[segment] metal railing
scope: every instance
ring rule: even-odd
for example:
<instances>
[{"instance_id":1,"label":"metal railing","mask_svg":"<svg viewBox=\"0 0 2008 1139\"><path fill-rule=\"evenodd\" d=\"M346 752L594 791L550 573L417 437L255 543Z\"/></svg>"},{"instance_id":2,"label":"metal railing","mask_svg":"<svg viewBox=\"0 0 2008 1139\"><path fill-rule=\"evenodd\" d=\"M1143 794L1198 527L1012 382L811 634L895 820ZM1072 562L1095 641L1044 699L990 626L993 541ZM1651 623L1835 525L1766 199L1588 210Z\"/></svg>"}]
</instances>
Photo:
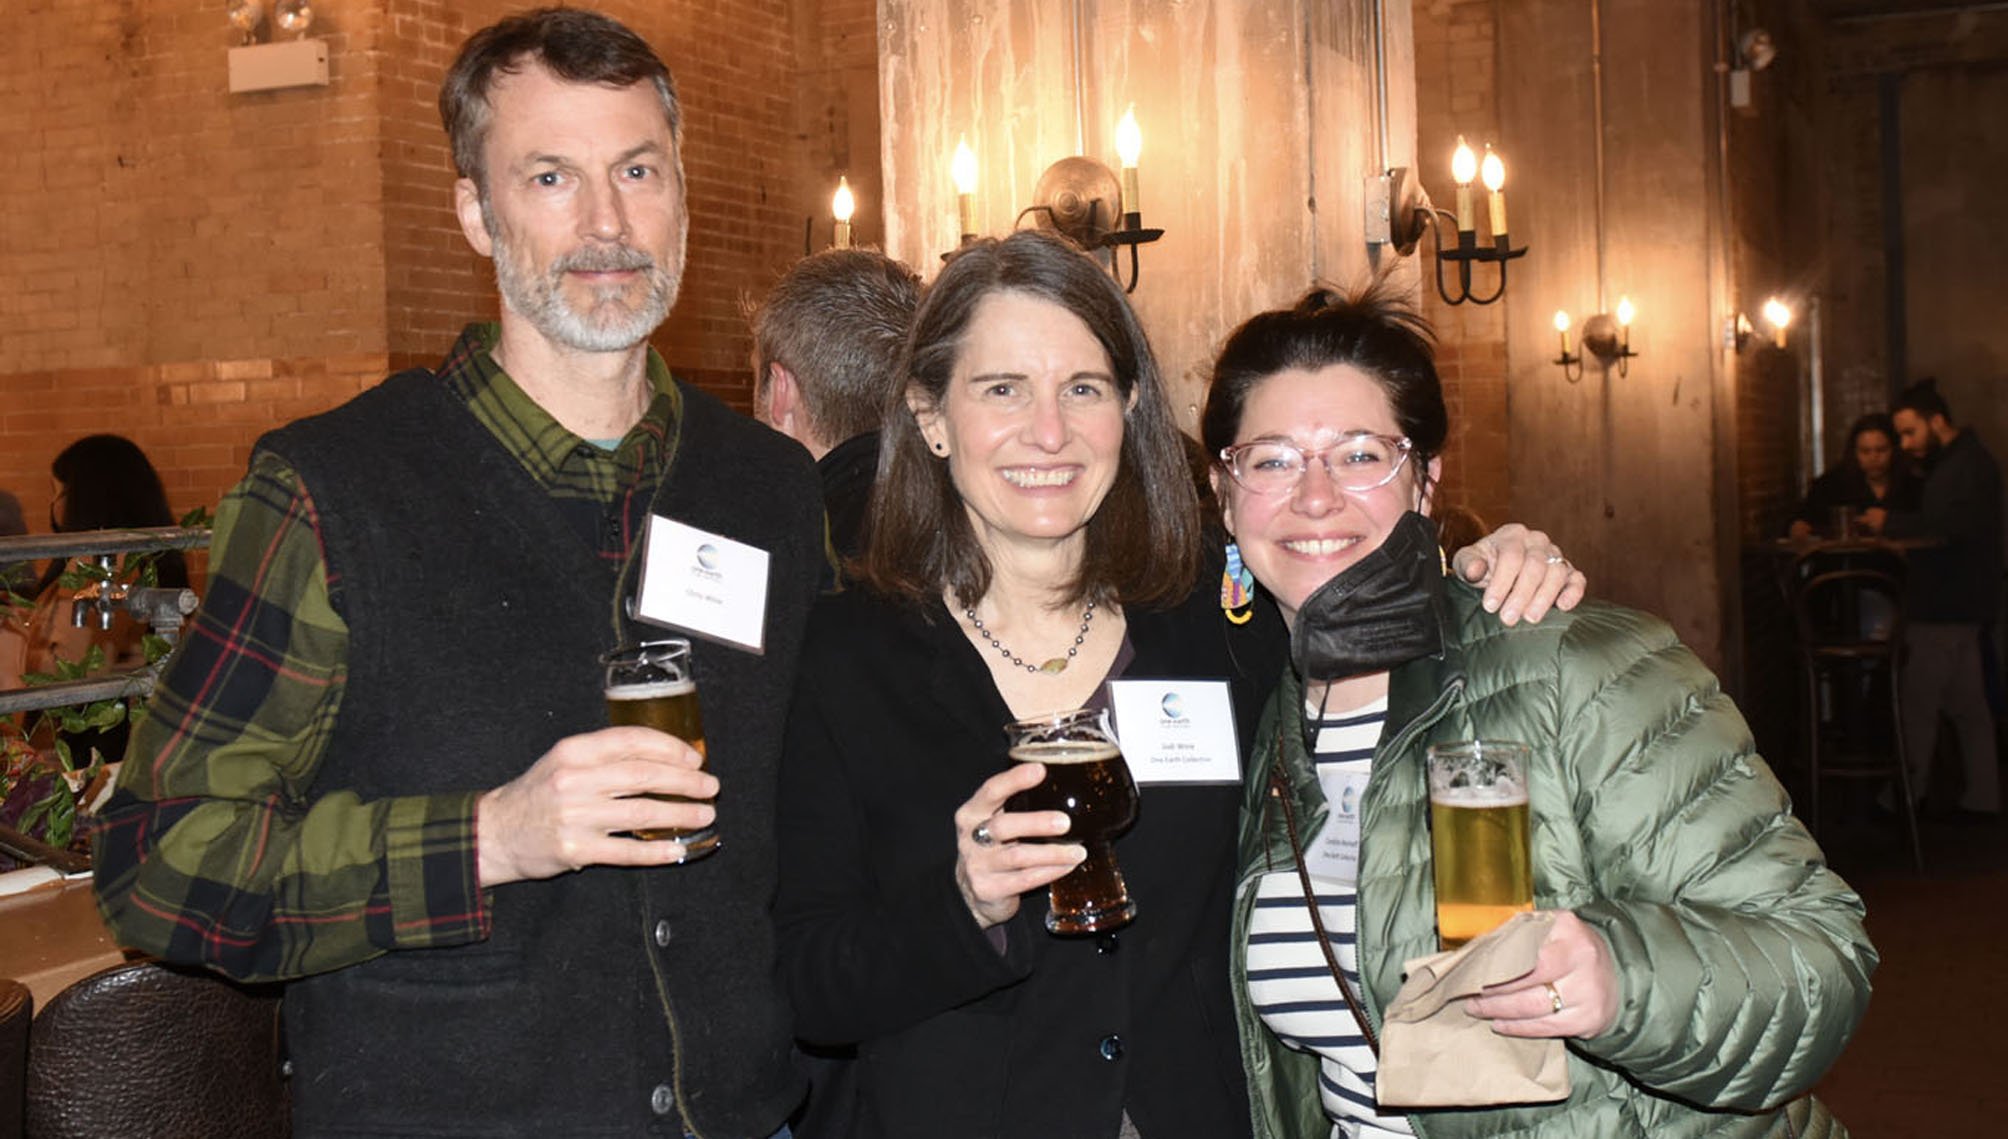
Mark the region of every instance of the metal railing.
<instances>
[{"instance_id":1,"label":"metal railing","mask_svg":"<svg viewBox=\"0 0 2008 1139\"><path fill-rule=\"evenodd\" d=\"M162 527L0 537L0 567L54 558L94 557L109 570L113 555L158 550L207 548L212 533L207 527ZM125 611L168 642L175 641L184 618L195 611L197 599L193 591L183 588L131 587L122 584L95 582L78 592L72 603L71 623L80 628L95 614L101 628L109 629L114 615ZM85 678L22 688L0 689L0 715L133 697L144 699L151 694L158 675L157 664Z\"/></svg>"}]
</instances>

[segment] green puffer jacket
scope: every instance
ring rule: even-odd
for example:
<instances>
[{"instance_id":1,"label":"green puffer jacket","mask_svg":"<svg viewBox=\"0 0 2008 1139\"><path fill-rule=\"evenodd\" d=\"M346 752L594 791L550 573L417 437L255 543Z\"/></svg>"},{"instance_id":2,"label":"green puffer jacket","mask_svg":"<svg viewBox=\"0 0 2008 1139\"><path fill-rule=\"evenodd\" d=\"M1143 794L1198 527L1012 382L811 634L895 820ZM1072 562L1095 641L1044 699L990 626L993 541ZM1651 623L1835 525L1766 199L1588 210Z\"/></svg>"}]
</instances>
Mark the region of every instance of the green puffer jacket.
<instances>
[{"instance_id":1,"label":"green puffer jacket","mask_svg":"<svg viewBox=\"0 0 2008 1139\"><path fill-rule=\"evenodd\" d=\"M1389 713L1362 801L1358 942L1368 1017L1375 1026L1401 983L1403 961L1437 951L1424 756L1430 743L1483 737L1531 744L1530 796L1536 906L1571 910L1606 936L1619 974L1621 1006L1611 1030L1594 1039L1568 1041L1572 1096L1548 1105L1418 1111L1408 1116L1417 1135L1680 1139L1684 1137L1845 1137L1846 1131L1808 1092L1840 1052L1866 1007L1876 955L1864 932L1860 898L1829 868L1754 746L1745 723L1714 678L1661 621L1637 612L1595 603L1509 630L1481 609L1476 591L1451 583L1445 656L1411 663L1390 674ZM1306 842L1322 827L1328 810L1300 731L1303 686L1289 673L1264 714L1244 805L1235 928L1235 987L1257 1139L1325 1139L1332 1127L1319 1106L1316 1057L1281 1047L1246 1000L1245 938L1259 874L1293 866L1281 813L1267 803L1271 766L1281 762Z\"/></svg>"}]
</instances>

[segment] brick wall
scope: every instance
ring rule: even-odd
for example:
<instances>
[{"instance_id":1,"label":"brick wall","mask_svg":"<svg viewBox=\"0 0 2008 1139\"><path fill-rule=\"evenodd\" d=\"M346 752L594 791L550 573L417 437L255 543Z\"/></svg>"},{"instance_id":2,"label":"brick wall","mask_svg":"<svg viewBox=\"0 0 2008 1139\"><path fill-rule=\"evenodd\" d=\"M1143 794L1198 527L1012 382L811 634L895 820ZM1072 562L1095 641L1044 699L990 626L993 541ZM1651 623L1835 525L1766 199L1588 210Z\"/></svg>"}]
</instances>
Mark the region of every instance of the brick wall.
<instances>
[{"instance_id":1,"label":"brick wall","mask_svg":"<svg viewBox=\"0 0 2008 1139\"><path fill-rule=\"evenodd\" d=\"M356 0L318 5L314 33L330 41L330 86L231 96L225 66L232 35L215 0L154 0L144 5L47 0L10 13L0 44L0 170L9 184L9 210L0 213L0 485L21 495L29 519L46 516L50 459L77 435L106 430L130 435L154 456L176 511L211 503L242 472L252 441L265 429L336 404L396 367L435 360L465 320L495 311L491 269L466 248L451 211L452 174L435 102L438 78L465 34L521 3L432 0ZM747 400L741 294L760 289L800 251L805 204L829 188L803 185L794 77L798 22L870 33L872 5L854 0L732 0L672 5L617 1L600 5L647 36L676 71L686 107L685 159L692 213L683 299L656 342L675 368L743 408Z\"/></svg>"},{"instance_id":2,"label":"brick wall","mask_svg":"<svg viewBox=\"0 0 2008 1139\"><path fill-rule=\"evenodd\" d=\"M1492 306L1445 305L1435 292L1432 248L1425 237L1420 256L1423 311L1438 335L1437 361L1451 421L1442 502L1472 510L1489 526L1509 520L1506 333L1501 309L1511 298ZM1510 161L1513 140L1500 138L1496 99L1496 47L1495 0L1418 0L1413 9L1417 106L1417 172L1432 201L1448 209L1456 200L1448 162L1459 134L1477 148L1491 140ZM1492 287L1491 269L1480 267L1474 287L1483 291Z\"/></svg>"}]
</instances>

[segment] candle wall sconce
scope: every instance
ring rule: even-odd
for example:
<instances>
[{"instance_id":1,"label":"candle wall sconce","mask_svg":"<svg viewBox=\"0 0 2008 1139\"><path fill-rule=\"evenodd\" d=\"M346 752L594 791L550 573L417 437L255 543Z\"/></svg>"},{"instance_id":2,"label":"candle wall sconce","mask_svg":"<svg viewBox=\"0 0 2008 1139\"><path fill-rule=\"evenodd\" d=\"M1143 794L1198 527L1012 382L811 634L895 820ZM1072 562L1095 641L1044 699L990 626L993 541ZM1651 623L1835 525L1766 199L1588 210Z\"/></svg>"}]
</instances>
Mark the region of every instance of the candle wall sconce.
<instances>
[{"instance_id":1,"label":"candle wall sconce","mask_svg":"<svg viewBox=\"0 0 2008 1139\"><path fill-rule=\"evenodd\" d=\"M1034 189L1033 204L1018 214L1020 223L1030 214L1038 227L1057 231L1089 251L1104 248L1111 250L1111 273L1127 292L1133 292L1141 275L1138 247L1161 239L1163 229L1143 227L1139 211L1125 208L1117 175L1104 164L1086 156L1070 156L1049 165ZM1121 269L1120 250L1126 246L1129 251L1130 273L1126 284Z\"/></svg>"},{"instance_id":2,"label":"candle wall sconce","mask_svg":"<svg viewBox=\"0 0 2008 1139\"><path fill-rule=\"evenodd\" d=\"M1110 272L1127 293L1134 291L1140 278L1139 246L1160 240L1165 231L1146 227L1141 222L1137 168L1143 143L1133 107L1126 110L1116 129L1116 146L1122 167L1121 178L1105 164L1093 158L1077 155L1061 159L1047 168L1034 188L1032 204L1019 212L1013 226L1022 225L1029 215L1036 227L1062 234L1086 250L1110 249ZM974 239L972 196L977 180L976 160L964 137L959 143L950 170L957 190L961 245ZM1120 249L1128 247L1130 268L1128 282L1123 281Z\"/></svg>"},{"instance_id":3,"label":"candle wall sconce","mask_svg":"<svg viewBox=\"0 0 2008 1139\"><path fill-rule=\"evenodd\" d=\"M852 243L852 219L855 207L854 195L848 185L847 177L840 176L839 186L832 196L832 212L834 220L832 248L849 249Z\"/></svg>"},{"instance_id":4,"label":"candle wall sconce","mask_svg":"<svg viewBox=\"0 0 2008 1139\"><path fill-rule=\"evenodd\" d=\"M231 0L226 10L226 20L239 36L240 44L229 49L227 61L228 89L232 94L306 86L327 86L330 81L328 46L326 40L305 38L316 16L310 0L278 0L267 22L264 0ZM260 28L275 29L295 37L289 40L259 41Z\"/></svg>"},{"instance_id":5,"label":"candle wall sconce","mask_svg":"<svg viewBox=\"0 0 2008 1139\"><path fill-rule=\"evenodd\" d=\"M1770 340L1779 350L1789 347L1788 328L1794 315L1790 306L1778 296L1768 297L1760 310L1761 316L1771 328ZM1724 347L1739 353L1745 350L1756 335L1756 330L1748 316L1741 310L1724 320Z\"/></svg>"},{"instance_id":6,"label":"candle wall sconce","mask_svg":"<svg viewBox=\"0 0 2008 1139\"><path fill-rule=\"evenodd\" d=\"M1628 375L1629 360L1639 355L1630 346L1630 328L1637 312L1628 297L1621 297L1614 314L1595 314L1584 321L1580 336L1581 354L1572 353L1569 333L1571 321L1567 311L1557 311L1554 322L1561 342L1561 353L1553 362L1563 368L1565 376L1572 384L1580 380L1586 357L1594 357L1606 373L1614 368L1620 377Z\"/></svg>"},{"instance_id":7,"label":"candle wall sconce","mask_svg":"<svg viewBox=\"0 0 2008 1139\"><path fill-rule=\"evenodd\" d=\"M1787 330L1794 315L1790 306L1779 297L1773 296L1765 301L1761 311L1765 320L1772 328L1774 344L1780 349L1786 348L1788 344Z\"/></svg>"},{"instance_id":8,"label":"candle wall sconce","mask_svg":"<svg viewBox=\"0 0 2008 1139\"><path fill-rule=\"evenodd\" d=\"M1553 322L1559 338L1560 354L1552 362L1562 367L1566 379L1573 384L1581 379L1583 356L1571 352L1571 339L1570 335L1571 319L1567 311L1559 310L1554 315Z\"/></svg>"},{"instance_id":9,"label":"candle wall sconce","mask_svg":"<svg viewBox=\"0 0 2008 1139\"><path fill-rule=\"evenodd\" d=\"M1513 247L1508 234L1503 186L1505 164L1487 145L1483 163L1460 136L1452 161L1457 207L1455 213L1435 208L1417 189L1408 186L1408 170L1396 167L1378 180L1387 186L1385 202L1371 196L1369 210L1385 209L1387 220L1385 234L1400 254L1407 255L1417 247L1426 229L1435 249L1436 289L1446 304L1492 304L1502 297L1507 285L1507 262L1527 255L1527 246ZM1488 209L1491 235L1489 243L1481 243L1477 232L1472 183L1481 174L1489 196ZM1490 263L1498 265L1498 283L1488 295L1473 295L1473 264ZM1447 249L1441 235L1441 223L1447 220L1456 228L1456 244ZM1456 264L1458 287L1454 295L1445 282L1444 262Z\"/></svg>"}]
</instances>

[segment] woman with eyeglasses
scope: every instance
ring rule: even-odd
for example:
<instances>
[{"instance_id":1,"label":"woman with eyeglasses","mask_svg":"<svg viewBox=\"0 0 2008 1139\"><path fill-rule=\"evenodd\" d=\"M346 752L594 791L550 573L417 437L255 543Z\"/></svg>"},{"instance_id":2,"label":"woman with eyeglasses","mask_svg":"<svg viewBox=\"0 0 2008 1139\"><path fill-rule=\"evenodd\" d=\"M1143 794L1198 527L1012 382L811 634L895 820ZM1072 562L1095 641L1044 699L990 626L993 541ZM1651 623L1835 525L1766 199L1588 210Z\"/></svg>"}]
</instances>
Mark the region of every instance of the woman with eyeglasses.
<instances>
[{"instance_id":1,"label":"woman with eyeglasses","mask_svg":"<svg viewBox=\"0 0 2008 1139\"><path fill-rule=\"evenodd\" d=\"M887 414L860 583L819 605L808 631L780 782L778 930L781 963L805 1041L855 1048L856 1136L1228 1138L1248 1134L1247 1100L1233 1030L1227 951L1238 784L1232 759L1211 783L1143 783L1138 821L1114 845L1137 915L1117 931L1063 938L1046 930L1046 886L1083 860L1083 847L1066 839L1067 813L1006 809L1007 799L1040 781L1042 765L1009 763L1003 726L1014 719L1099 703L1108 679L1206 678L1228 684L1243 747L1280 651L1271 625L1222 621L1213 584L1199 585L1202 537L1192 470L1143 332L1120 289L1091 257L1055 237L1026 231L965 247L926 291L898 369L907 385ZM1533 616L1582 579L1545 558L1546 539L1516 529L1508 541L1525 586L1494 587L1495 599Z\"/></svg>"},{"instance_id":2,"label":"woman with eyeglasses","mask_svg":"<svg viewBox=\"0 0 2008 1139\"><path fill-rule=\"evenodd\" d=\"M1318 290L1293 308L1259 314L1232 333L1216 364L1201 425L1226 526L1243 562L1290 626L1291 660L1261 721L1244 802L1234 933L1235 990L1257 1137L1383 1139L1393 1136L1831 1136L1845 1132L1807 1092L1835 1059L1866 1006L1875 954L1863 931L1861 901L1826 865L1715 679L1658 619L1595 603L1534 626L1506 627L1440 567L1430 516L1449 424L1424 324L1380 292L1349 298ZM1482 738L1529 744L1534 906L1553 917L1534 969L1468 1000L1468 1011L1502 1035L1566 1040L1571 1091L1561 1102L1407 1111L1376 1096L1377 1034L1409 960L1438 952L1424 751L1433 743Z\"/></svg>"}]
</instances>

